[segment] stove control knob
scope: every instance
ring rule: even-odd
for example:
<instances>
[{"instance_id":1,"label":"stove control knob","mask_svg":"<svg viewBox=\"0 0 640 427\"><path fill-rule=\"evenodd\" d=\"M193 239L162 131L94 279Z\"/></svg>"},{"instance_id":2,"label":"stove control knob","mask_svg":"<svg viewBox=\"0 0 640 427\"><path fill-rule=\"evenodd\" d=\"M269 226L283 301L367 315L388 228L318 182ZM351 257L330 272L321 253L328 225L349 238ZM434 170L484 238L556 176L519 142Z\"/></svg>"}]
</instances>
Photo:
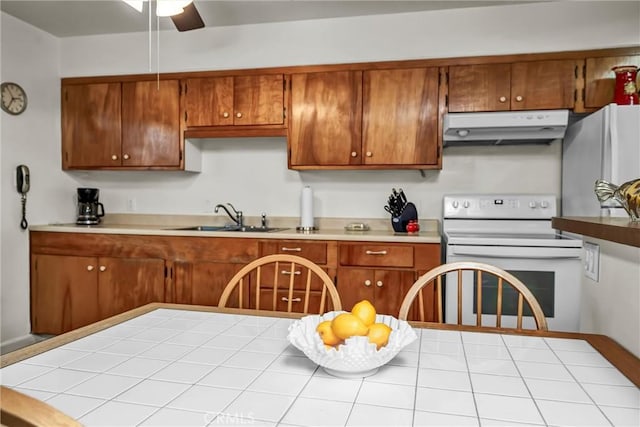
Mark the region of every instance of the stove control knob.
<instances>
[{"instance_id":1,"label":"stove control knob","mask_svg":"<svg viewBox=\"0 0 640 427\"><path fill-rule=\"evenodd\" d=\"M464 201L463 203L463 207L465 208L469 208L470 204L470 202L468 201Z\"/></svg>"},{"instance_id":2,"label":"stove control knob","mask_svg":"<svg viewBox=\"0 0 640 427\"><path fill-rule=\"evenodd\" d=\"M537 205L535 201L530 201L532 202L528 202L530 203L528 204L530 208L535 209Z\"/></svg>"},{"instance_id":3,"label":"stove control knob","mask_svg":"<svg viewBox=\"0 0 640 427\"><path fill-rule=\"evenodd\" d=\"M459 205L458 201L454 200L452 203L453 208L457 209Z\"/></svg>"},{"instance_id":4,"label":"stove control knob","mask_svg":"<svg viewBox=\"0 0 640 427\"><path fill-rule=\"evenodd\" d=\"M540 203L540 207L543 208L548 208L549 206L548 202L546 201L541 201Z\"/></svg>"}]
</instances>

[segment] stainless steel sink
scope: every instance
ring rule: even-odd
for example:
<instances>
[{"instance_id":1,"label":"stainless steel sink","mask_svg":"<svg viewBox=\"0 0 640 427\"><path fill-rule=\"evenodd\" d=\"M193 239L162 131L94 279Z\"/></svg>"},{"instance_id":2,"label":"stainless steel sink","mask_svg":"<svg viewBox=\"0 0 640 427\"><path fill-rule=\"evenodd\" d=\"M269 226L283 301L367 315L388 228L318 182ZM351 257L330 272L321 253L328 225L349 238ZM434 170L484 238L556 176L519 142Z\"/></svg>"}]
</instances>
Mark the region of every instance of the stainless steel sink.
<instances>
[{"instance_id":1,"label":"stainless steel sink","mask_svg":"<svg viewBox=\"0 0 640 427\"><path fill-rule=\"evenodd\" d=\"M241 227L237 226L210 226L202 225L200 226L193 226L187 227L173 228L172 230L199 231L213 231L236 232L272 232L286 230L287 228L270 227L250 226L245 226Z\"/></svg>"}]
</instances>

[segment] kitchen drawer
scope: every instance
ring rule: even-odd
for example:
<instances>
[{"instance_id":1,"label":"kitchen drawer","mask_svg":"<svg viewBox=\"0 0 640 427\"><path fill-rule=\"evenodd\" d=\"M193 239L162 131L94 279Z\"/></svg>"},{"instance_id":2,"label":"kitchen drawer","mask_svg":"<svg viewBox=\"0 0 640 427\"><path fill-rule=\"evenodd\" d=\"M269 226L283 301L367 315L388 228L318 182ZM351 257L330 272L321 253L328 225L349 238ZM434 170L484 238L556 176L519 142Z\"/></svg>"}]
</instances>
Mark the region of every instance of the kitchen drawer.
<instances>
[{"instance_id":1,"label":"kitchen drawer","mask_svg":"<svg viewBox=\"0 0 640 427\"><path fill-rule=\"evenodd\" d=\"M276 254L293 254L308 259L317 264L324 265L327 263L327 242L318 242L294 240L280 240L272 241L260 241L260 252L261 256Z\"/></svg>"},{"instance_id":2,"label":"kitchen drawer","mask_svg":"<svg viewBox=\"0 0 640 427\"><path fill-rule=\"evenodd\" d=\"M340 265L353 266L386 267L413 268L414 264L414 247L410 245L377 244L343 243L339 245Z\"/></svg>"},{"instance_id":3,"label":"kitchen drawer","mask_svg":"<svg viewBox=\"0 0 640 427\"><path fill-rule=\"evenodd\" d=\"M278 265L277 275L274 275L275 265L271 264L261 267L261 288L273 288L276 281L278 289L288 289L292 275L294 278L294 290L305 291L307 280L309 270L305 267L297 264L294 271L291 271L291 263L281 262ZM321 291L324 285L323 281L312 271L310 285L310 290ZM252 275L252 283L255 283L256 279L254 275L258 274L254 272Z\"/></svg>"}]
</instances>

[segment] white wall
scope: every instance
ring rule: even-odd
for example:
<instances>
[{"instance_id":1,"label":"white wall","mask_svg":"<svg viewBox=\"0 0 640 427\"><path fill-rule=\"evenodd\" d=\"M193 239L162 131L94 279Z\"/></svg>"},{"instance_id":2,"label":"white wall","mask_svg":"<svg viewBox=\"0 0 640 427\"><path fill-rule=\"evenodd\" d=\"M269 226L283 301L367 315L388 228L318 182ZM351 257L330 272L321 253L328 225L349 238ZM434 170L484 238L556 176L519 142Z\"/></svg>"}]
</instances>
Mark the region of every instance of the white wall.
<instances>
[{"instance_id":1,"label":"white wall","mask_svg":"<svg viewBox=\"0 0 640 427\"><path fill-rule=\"evenodd\" d=\"M442 194L458 192L529 192L560 193L560 142L548 146L445 148L442 171L428 171L423 179L417 171L291 171L286 168L286 141L266 138L204 141L202 174L146 172L82 172L64 173L60 171L59 77L140 73L149 72L147 33L54 39L2 14L3 74L25 84L32 104L24 115L11 122L12 130L2 130L3 169L2 192L2 266L3 304L2 321L3 341L28 332L28 275L26 234L17 230L19 202L6 176L20 161L31 165L34 183L29 206L31 224L74 220L73 194L78 186L98 186L107 212L127 212L127 198L136 198L137 213L207 213L211 203L231 201L249 216L265 212L269 215L298 216L300 188L308 183L314 187L317 216L367 218L388 216L382 208L392 187L402 187L419 208L420 218L440 218ZM511 6L244 26L210 28L184 33L173 31L160 33L160 72L247 68L275 66L555 51L626 46L638 43L638 20L640 5L636 2L557 2ZM5 51L17 51L25 44L30 45L29 55L19 55L20 61L5 65ZM154 56L151 72L156 72Z\"/></svg>"},{"instance_id":2,"label":"white wall","mask_svg":"<svg viewBox=\"0 0 640 427\"><path fill-rule=\"evenodd\" d=\"M585 276L582 281L583 291L582 299L581 330L610 336L640 358L640 248L632 247L602 240L584 237L584 241L600 245L600 261L599 278L597 282Z\"/></svg>"},{"instance_id":3,"label":"white wall","mask_svg":"<svg viewBox=\"0 0 640 427\"><path fill-rule=\"evenodd\" d=\"M21 213L20 196L15 187L15 172L17 164L29 165L32 181L27 203L27 220L31 225L67 218L66 206L59 200L73 183L61 170L59 90L59 40L3 13L1 29L1 65L2 81L12 81L21 85L27 93L28 107L23 114L16 116L0 113L1 133L0 155L1 175L0 183L2 247L0 300L1 304L1 325L0 336L4 342L29 331L29 251L28 232L20 229Z\"/></svg>"}]
</instances>

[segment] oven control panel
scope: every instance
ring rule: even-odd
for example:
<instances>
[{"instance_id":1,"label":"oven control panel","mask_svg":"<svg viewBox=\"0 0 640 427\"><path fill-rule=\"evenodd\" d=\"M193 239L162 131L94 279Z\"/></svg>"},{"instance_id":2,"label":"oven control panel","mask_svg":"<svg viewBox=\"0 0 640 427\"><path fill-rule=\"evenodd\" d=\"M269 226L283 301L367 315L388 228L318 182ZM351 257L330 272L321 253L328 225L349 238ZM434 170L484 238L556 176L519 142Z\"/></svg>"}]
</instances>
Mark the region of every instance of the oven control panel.
<instances>
[{"instance_id":1,"label":"oven control panel","mask_svg":"<svg viewBox=\"0 0 640 427\"><path fill-rule=\"evenodd\" d=\"M444 197L443 214L445 218L492 219L549 219L557 214L557 204L555 195L541 194L522 195L518 194L460 194L458 195L448 195Z\"/></svg>"}]
</instances>

